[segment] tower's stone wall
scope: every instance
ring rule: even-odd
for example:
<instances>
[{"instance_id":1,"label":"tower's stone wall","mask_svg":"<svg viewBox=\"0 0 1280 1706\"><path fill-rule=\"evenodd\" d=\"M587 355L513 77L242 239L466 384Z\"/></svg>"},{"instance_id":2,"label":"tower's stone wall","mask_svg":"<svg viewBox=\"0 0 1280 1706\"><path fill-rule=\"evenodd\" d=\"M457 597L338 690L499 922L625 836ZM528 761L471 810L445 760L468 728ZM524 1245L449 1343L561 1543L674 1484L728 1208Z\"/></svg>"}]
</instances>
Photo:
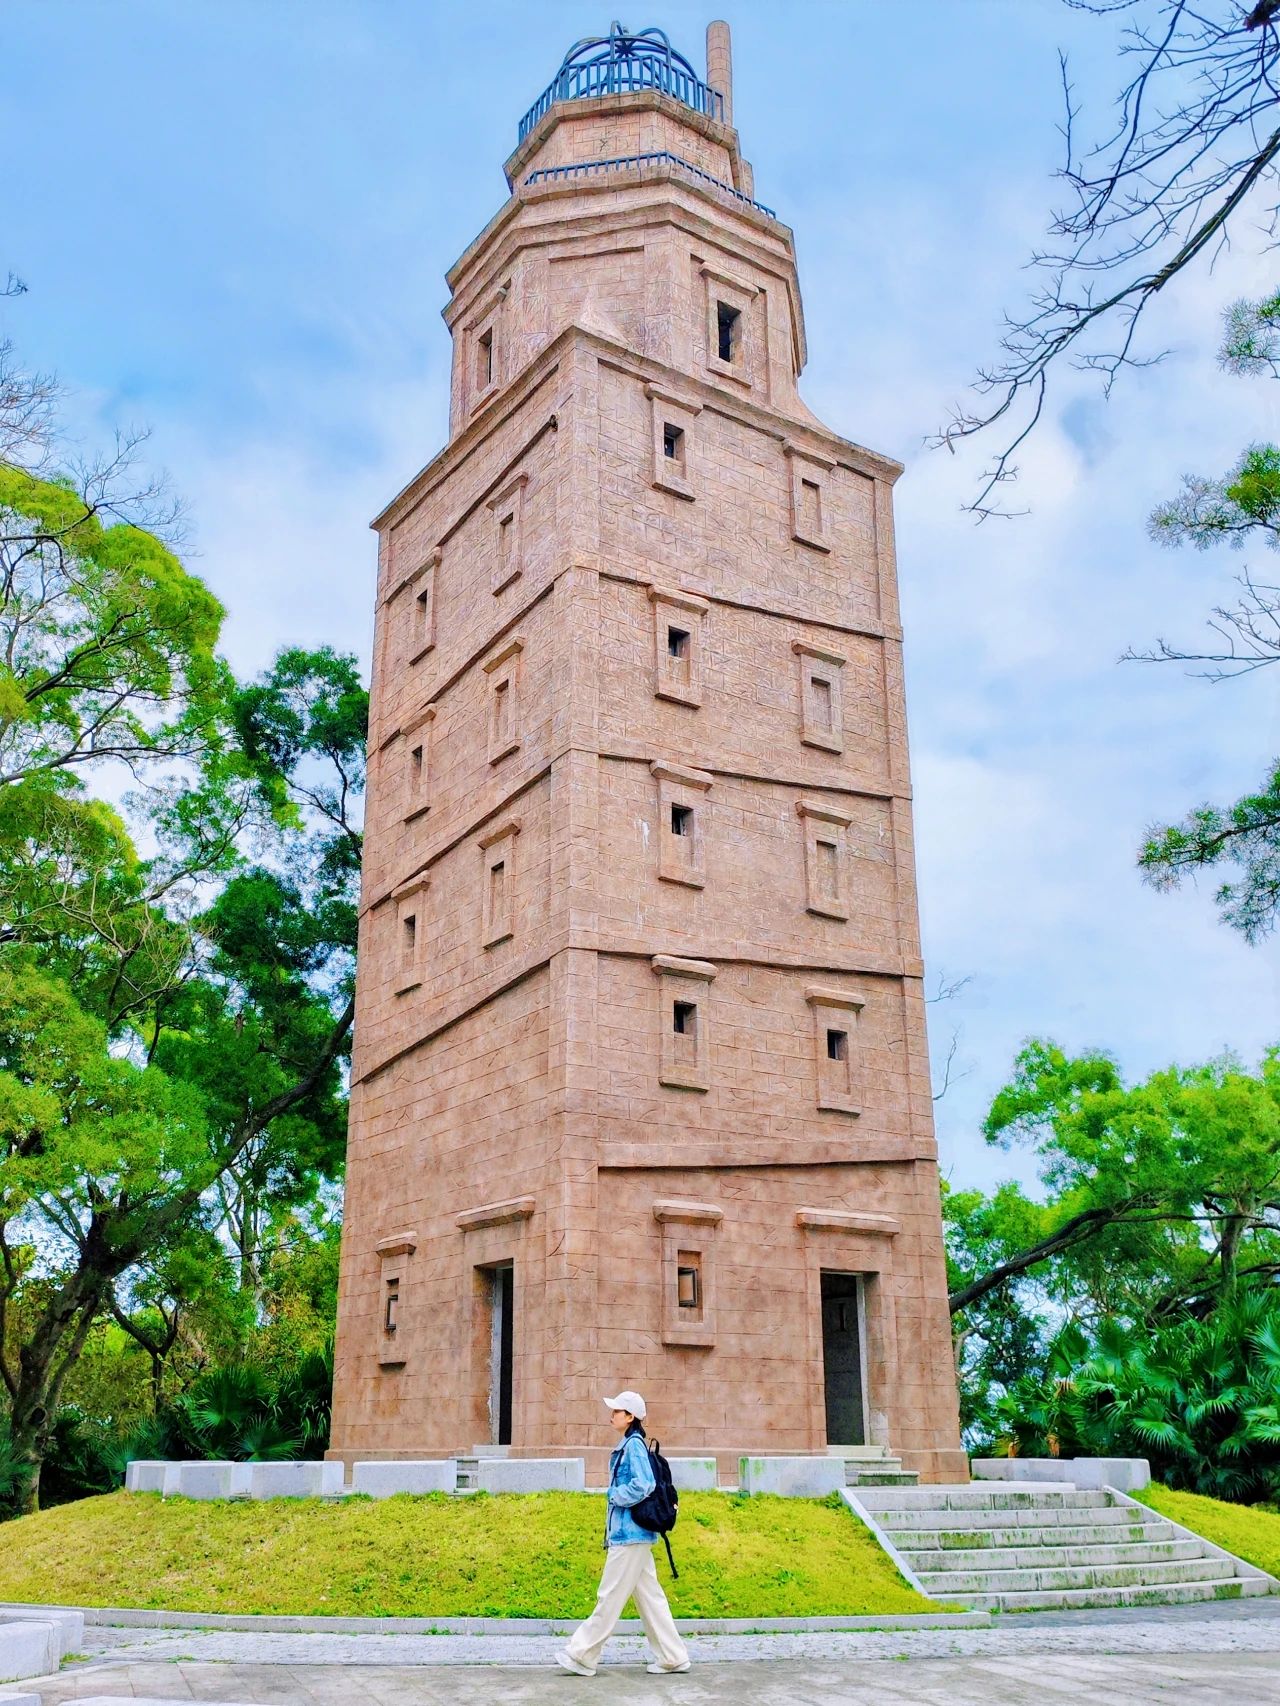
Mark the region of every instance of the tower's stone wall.
<instances>
[{"instance_id":1,"label":"tower's stone wall","mask_svg":"<svg viewBox=\"0 0 1280 1706\"><path fill-rule=\"evenodd\" d=\"M514 196L450 274L455 360L450 443L381 516L368 819L333 1439L339 1454L454 1454L503 1433L494 1270L514 1270L510 1449L585 1454L600 1471L600 1394L627 1384L647 1392L666 1449L825 1451L823 1273L857 1275L867 1439L894 1447L929 1478L961 1476L921 987L891 509L897 465L828 432L798 398L805 341L790 233L773 219L670 165L528 184L537 168L664 149L739 187L751 181L734 133L653 92L554 106L507 165ZM730 359L720 359L717 315L736 313Z\"/></svg>"}]
</instances>

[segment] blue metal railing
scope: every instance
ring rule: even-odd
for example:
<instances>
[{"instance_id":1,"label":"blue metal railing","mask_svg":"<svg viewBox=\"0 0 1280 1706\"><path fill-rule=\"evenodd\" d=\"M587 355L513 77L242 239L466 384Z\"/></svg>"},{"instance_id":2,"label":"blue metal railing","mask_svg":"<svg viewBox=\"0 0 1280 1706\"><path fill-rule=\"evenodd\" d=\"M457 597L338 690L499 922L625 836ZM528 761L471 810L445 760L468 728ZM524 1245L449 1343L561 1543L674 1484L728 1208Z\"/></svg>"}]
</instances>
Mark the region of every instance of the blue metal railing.
<instances>
[{"instance_id":1,"label":"blue metal railing","mask_svg":"<svg viewBox=\"0 0 1280 1706\"><path fill-rule=\"evenodd\" d=\"M563 67L556 78L538 98L520 121L518 136L521 143L554 103L652 88L668 94L692 109L716 120L723 120L723 96L676 63L659 57L628 56Z\"/></svg>"},{"instance_id":2,"label":"blue metal railing","mask_svg":"<svg viewBox=\"0 0 1280 1706\"><path fill-rule=\"evenodd\" d=\"M538 169L531 173L525 182L530 185L542 182L573 179L615 170L654 164L668 164L706 183L735 200L772 218L777 218L774 211L692 163L667 151L658 151L632 156L590 161Z\"/></svg>"}]
</instances>

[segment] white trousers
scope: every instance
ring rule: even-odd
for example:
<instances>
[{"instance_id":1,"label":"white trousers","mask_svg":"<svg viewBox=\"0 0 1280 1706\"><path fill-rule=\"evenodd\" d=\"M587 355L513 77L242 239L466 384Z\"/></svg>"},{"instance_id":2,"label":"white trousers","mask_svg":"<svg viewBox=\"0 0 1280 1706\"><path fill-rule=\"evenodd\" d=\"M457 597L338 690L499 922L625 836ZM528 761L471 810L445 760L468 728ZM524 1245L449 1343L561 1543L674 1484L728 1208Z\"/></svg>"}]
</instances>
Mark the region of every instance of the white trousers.
<instances>
[{"instance_id":1,"label":"white trousers","mask_svg":"<svg viewBox=\"0 0 1280 1706\"><path fill-rule=\"evenodd\" d=\"M652 1548L644 1544L628 1544L609 1547L594 1610L566 1643L566 1652L580 1663L595 1670L604 1646L613 1631L628 1600L633 1598L654 1656L662 1665L675 1667L689 1662L687 1650L677 1631L663 1588L658 1581Z\"/></svg>"}]
</instances>

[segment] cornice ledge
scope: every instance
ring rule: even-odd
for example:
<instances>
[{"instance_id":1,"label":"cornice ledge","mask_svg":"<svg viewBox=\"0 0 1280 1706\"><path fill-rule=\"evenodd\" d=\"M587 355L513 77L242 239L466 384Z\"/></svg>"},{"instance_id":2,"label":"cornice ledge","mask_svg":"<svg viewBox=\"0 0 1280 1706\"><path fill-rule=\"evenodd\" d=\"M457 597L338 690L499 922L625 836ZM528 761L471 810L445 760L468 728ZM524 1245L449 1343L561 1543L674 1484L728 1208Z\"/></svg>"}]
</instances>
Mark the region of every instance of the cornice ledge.
<instances>
[{"instance_id":1,"label":"cornice ledge","mask_svg":"<svg viewBox=\"0 0 1280 1706\"><path fill-rule=\"evenodd\" d=\"M455 1225L464 1232L526 1220L535 1212L536 1200L533 1196L523 1196L481 1206L458 1214L455 1218Z\"/></svg>"}]
</instances>

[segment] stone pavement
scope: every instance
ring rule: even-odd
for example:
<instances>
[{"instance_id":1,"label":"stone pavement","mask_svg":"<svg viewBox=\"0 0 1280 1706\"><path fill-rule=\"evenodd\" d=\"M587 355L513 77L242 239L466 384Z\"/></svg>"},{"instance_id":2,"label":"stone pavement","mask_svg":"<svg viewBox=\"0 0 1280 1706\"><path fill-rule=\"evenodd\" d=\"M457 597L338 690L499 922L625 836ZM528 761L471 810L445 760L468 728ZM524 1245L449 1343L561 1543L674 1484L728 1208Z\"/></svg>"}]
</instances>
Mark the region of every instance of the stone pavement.
<instances>
[{"instance_id":1,"label":"stone pavement","mask_svg":"<svg viewBox=\"0 0 1280 1706\"><path fill-rule=\"evenodd\" d=\"M852 1706L911 1701L920 1706L1045 1706L1081 1702L1112 1706L1178 1701L1180 1706L1280 1702L1280 1598L1186 1608L1008 1617L992 1628L690 1637L694 1669L687 1676L650 1678L642 1671L643 1643L636 1637L617 1639L606 1651L606 1664L593 1682L564 1675L551 1668L558 1641L544 1637L301 1635L87 1627L86 1661L45 1680L16 1685L39 1693L45 1706L104 1696L171 1701L251 1702L266 1706L338 1706L339 1702L368 1702L370 1706L541 1706L546 1703L706 1706L749 1699L752 1706Z\"/></svg>"},{"instance_id":2,"label":"stone pavement","mask_svg":"<svg viewBox=\"0 0 1280 1706\"><path fill-rule=\"evenodd\" d=\"M285 1666L193 1663L91 1666L47 1684L32 1683L46 1706L104 1695L180 1701L237 1701L279 1706L488 1706L501 1701L517 1706L738 1706L746 1698L755 1706L972 1706L1146 1706L1150 1703L1185 1706L1267 1706L1280 1700L1280 1670L1274 1653L1198 1654L1171 1656L1068 1655L1040 1665L1015 1656L928 1660L907 1664L884 1659L853 1663L815 1657L795 1662L762 1661L745 1674L740 1664L701 1662L686 1676L650 1677L635 1665L605 1668L592 1680L527 1668Z\"/></svg>"}]
</instances>

